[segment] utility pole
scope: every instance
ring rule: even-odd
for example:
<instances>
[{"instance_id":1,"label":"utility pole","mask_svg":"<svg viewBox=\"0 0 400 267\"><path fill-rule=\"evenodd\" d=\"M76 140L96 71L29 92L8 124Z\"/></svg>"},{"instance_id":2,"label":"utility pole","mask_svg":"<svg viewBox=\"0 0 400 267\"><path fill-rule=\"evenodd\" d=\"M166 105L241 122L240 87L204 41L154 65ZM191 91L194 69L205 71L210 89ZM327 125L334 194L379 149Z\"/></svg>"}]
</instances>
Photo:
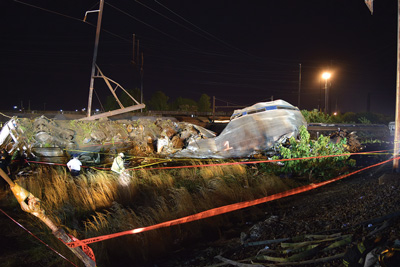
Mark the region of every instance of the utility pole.
<instances>
[{"instance_id":1,"label":"utility pole","mask_svg":"<svg viewBox=\"0 0 400 267\"><path fill-rule=\"evenodd\" d=\"M144 67L144 60L143 51L141 54L141 66L140 70L141 82L141 104L143 104L143 83ZM144 109L141 109L141 113L143 110Z\"/></svg>"},{"instance_id":2,"label":"utility pole","mask_svg":"<svg viewBox=\"0 0 400 267\"><path fill-rule=\"evenodd\" d=\"M328 86L328 79L325 79L325 114L329 114L329 101Z\"/></svg>"},{"instance_id":3,"label":"utility pole","mask_svg":"<svg viewBox=\"0 0 400 267\"><path fill-rule=\"evenodd\" d=\"M96 32L95 42L93 59L92 63L91 78L89 92L88 106L87 117L91 116L92 101L94 86L94 81L97 55L99 39L100 33L102 16L104 3L104 0L100 0L99 10L91 11L86 12L85 16L84 21L86 20L87 13L95 12L99 12L98 17Z\"/></svg>"},{"instance_id":4,"label":"utility pole","mask_svg":"<svg viewBox=\"0 0 400 267\"><path fill-rule=\"evenodd\" d=\"M396 85L396 96L395 119L395 133L394 137L393 166L393 172L398 172L399 167L399 163L398 156L399 158L400 140L400 123L399 118L400 120L400 0L398 0L398 4L397 33L397 62ZM373 0L364 0L370 10L372 16L373 10Z\"/></svg>"},{"instance_id":5,"label":"utility pole","mask_svg":"<svg viewBox=\"0 0 400 267\"><path fill-rule=\"evenodd\" d=\"M394 151L393 155L394 159L393 164L393 171L397 172L398 170L399 164L399 160L396 158L399 156L400 140L400 121L399 123L400 115L400 61L400 0L398 0L398 15L397 36L398 38L397 43L397 65L396 86L396 101L395 122L395 126L394 147Z\"/></svg>"},{"instance_id":6,"label":"utility pole","mask_svg":"<svg viewBox=\"0 0 400 267\"><path fill-rule=\"evenodd\" d=\"M215 96L213 96L213 107L212 111L213 109L212 113L213 111L213 116L212 120L214 123L215 117Z\"/></svg>"},{"instance_id":7,"label":"utility pole","mask_svg":"<svg viewBox=\"0 0 400 267\"><path fill-rule=\"evenodd\" d=\"M301 85L301 62L299 65L299 81L298 96L298 105L297 105L300 110L300 101Z\"/></svg>"},{"instance_id":8,"label":"utility pole","mask_svg":"<svg viewBox=\"0 0 400 267\"><path fill-rule=\"evenodd\" d=\"M134 66L135 64L135 34L133 34L133 47L132 62Z\"/></svg>"}]
</instances>

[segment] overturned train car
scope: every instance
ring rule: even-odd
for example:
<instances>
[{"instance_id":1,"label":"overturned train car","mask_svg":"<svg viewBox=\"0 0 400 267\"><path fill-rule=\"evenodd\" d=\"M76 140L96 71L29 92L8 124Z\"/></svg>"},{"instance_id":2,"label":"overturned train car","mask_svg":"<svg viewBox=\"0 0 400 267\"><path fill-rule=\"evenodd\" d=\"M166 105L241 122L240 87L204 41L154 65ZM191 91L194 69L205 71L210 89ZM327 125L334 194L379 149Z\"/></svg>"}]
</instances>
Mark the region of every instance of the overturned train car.
<instances>
[{"instance_id":1,"label":"overturned train car","mask_svg":"<svg viewBox=\"0 0 400 267\"><path fill-rule=\"evenodd\" d=\"M214 138L204 139L192 142L184 149L172 155L176 157L203 158L235 158L250 157L255 154L262 153L269 150L273 150L276 146L292 136L297 137L299 129L303 124L307 128L307 123L298 108L283 100L277 100L269 102L262 102L246 108L234 111L233 115L231 116L230 121L220 135Z\"/></svg>"}]
</instances>

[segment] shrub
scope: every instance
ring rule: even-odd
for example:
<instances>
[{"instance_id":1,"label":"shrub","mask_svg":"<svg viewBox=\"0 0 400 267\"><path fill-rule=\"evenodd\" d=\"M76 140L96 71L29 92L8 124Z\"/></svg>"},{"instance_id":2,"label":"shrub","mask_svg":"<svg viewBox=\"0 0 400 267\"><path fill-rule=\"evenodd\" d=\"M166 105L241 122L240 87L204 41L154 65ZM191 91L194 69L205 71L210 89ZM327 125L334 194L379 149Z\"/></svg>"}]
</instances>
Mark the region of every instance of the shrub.
<instances>
[{"instance_id":1,"label":"shrub","mask_svg":"<svg viewBox=\"0 0 400 267\"><path fill-rule=\"evenodd\" d=\"M303 110L301 110L301 112L305 119L306 119L307 123L328 123L332 122L332 119L330 115L324 113L319 111L316 109L315 109L311 111Z\"/></svg>"},{"instance_id":2,"label":"shrub","mask_svg":"<svg viewBox=\"0 0 400 267\"><path fill-rule=\"evenodd\" d=\"M274 164L264 164L261 168L265 171L277 174L284 174L285 176L289 176L307 178L311 180L326 180L336 175L347 166L353 166L355 162L347 160L349 156L325 157L320 158L320 156L337 155L346 153L346 139L341 140L338 144L330 143L330 137L321 135L317 140L310 140L310 135L305 127L301 126L299 134L299 140L297 140L293 137L285 144L280 144L279 149L279 155L273 157L274 160L283 159L310 158L311 159L303 159L281 162L284 163L280 165Z\"/></svg>"}]
</instances>

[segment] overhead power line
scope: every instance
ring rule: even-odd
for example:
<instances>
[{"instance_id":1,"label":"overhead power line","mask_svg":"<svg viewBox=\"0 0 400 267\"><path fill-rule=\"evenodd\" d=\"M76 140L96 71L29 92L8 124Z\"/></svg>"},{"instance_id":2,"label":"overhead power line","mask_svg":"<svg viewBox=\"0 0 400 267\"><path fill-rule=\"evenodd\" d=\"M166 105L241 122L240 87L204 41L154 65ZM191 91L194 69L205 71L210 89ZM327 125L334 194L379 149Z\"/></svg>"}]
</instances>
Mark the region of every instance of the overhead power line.
<instances>
[{"instance_id":1,"label":"overhead power line","mask_svg":"<svg viewBox=\"0 0 400 267\"><path fill-rule=\"evenodd\" d=\"M169 34L143 21L128 13L108 3L105 3L109 6L120 12L133 19L160 33L176 41L183 43L188 46L192 48L193 49L198 49L186 43L181 40L180 40Z\"/></svg>"},{"instance_id":2,"label":"overhead power line","mask_svg":"<svg viewBox=\"0 0 400 267\"><path fill-rule=\"evenodd\" d=\"M197 29L210 36L227 46L248 56L255 57L247 52L240 49L232 45L231 45L215 36L202 29L196 25L186 19L169 8L161 3L159 1L155 0L155 2L170 12L184 21L191 25Z\"/></svg>"},{"instance_id":3,"label":"overhead power line","mask_svg":"<svg viewBox=\"0 0 400 267\"><path fill-rule=\"evenodd\" d=\"M137 0L135 0L135 2L141 5L157 14L170 21L198 35L201 36L210 41L214 41L213 40L205 36L204 35L197 32L182 24L176 21L161 13L152 8L147 5L144 4Z\"/></svg>"},{"instance_id":4,"label":"overhead power line","mask_svg":"<svg viewBox=\"0 0 400 267\"><path fill-rule=\"evenodd\" d=\"M71 19L76 20L82 22L84 21L81 19L80 19L70 16L57 12L44 8L27 3L21 1L15 0L13 1L21 4L22 4L38 9L51 13L61 16Z\"/></svg>"},{"instance_id":5,"label":"overhead power line","mask_svg":"<svg viewBox=\"0 0 400 267\"><path fill-rule=\"evenodd\" d=\"M68 18L69 19L75 20L80 22L85 23L93 27L95 27L97 26L93 24L78 18L74 17L58 12L41 7L24 2L16 0L13 1L15 2L32 7L43 11L57 15ZM101 30L107 33L125 41L127 41L131 43L132 41L119 35L112 32L104 29L102 28Z\"/></svg>"}]
</instances>

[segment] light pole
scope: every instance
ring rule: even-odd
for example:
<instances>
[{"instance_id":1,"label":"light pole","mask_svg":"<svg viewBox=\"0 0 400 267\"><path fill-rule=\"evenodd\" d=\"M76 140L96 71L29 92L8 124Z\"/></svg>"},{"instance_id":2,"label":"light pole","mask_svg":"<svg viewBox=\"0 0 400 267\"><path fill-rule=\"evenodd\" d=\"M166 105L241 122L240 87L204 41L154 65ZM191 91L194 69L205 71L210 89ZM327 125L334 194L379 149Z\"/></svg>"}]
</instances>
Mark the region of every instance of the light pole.
<instances>
[{"instance_id":1,"label":"light pole","mask_svg":"<svg viewBox=\"0 0 400 267\"><path fill-rule=\"evenodd\" d=\"M325 81L325 113L326 115L329 111L328 107L329 108L328 104L329 100L328 87L328 80L330 79L331 75L332 74L328 72L324 72L322 75L322 77Z\"/></svg>"}]
</instances>

